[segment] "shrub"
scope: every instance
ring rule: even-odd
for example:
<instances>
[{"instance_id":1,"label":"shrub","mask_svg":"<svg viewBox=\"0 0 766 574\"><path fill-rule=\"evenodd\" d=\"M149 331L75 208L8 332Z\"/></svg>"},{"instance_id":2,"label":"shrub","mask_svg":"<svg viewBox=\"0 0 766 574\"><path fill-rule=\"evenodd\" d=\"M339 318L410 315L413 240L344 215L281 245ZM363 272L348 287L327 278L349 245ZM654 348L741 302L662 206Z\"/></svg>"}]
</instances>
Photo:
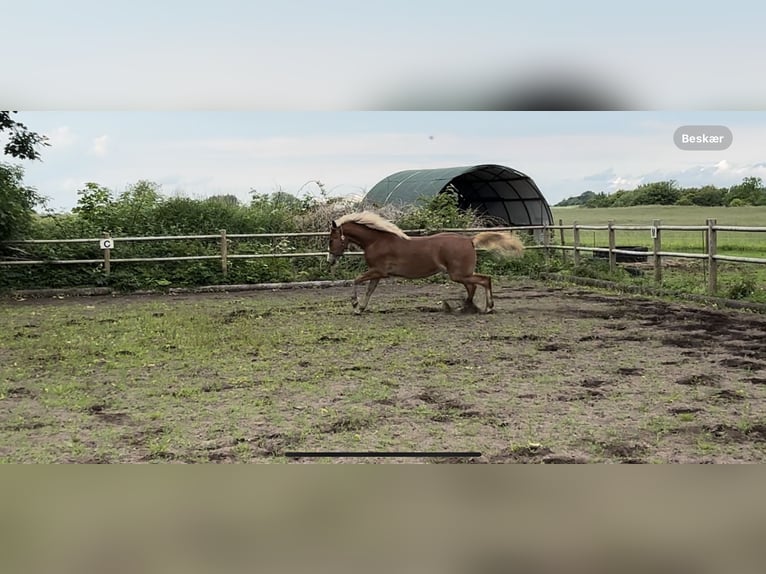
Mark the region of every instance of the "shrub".
<instances>
[{"instance_id":1,"label":"shrub","mask_svg":"<svg viewBox=\"0 0 766 574\"><path fill-rule=\"evenodd\" d=\"M732 299L744 299L752 296L756 291L757 287L757 283L754 277L750 275L741 275L736 277L725 287L724 292L726 297Z\"/></svg>"},{"instance_id":2,"label":"shrub","mask_svg":"<svg viewBox=\"0 0 766 574\"><path fill-rule=\"evenodd\" d=\"M299 258L229 259L228 274L223 275L219 260L133 263L113 263L109 277L103 272L103 253L96 240L106 231L117 237L112 259L197 256L219 256L220 249L218 240L119 241L121 236L217 235L224 228L229 235L313 231L326 232L330 220L363 207L357 202L339 198L299 198L280 191L273 194L252 193L250 203L242 203L234 196L219 196L201 200L184 197L163 198L159 184L140 180L116 198L109 189L93 182L87 183L78 193L78 205L71 213L35 217L30 223L30 234L39 239L88 238L92 242L24 245L20 256L31 259L74 259L93 260L93 264L16 267L3 270L0 289L108 285L124 291L210 284L269 282L350 278L362 272L365 267L362 257L347 257L331 271L321 258ZM490 221L471 210L461 210L456 193L445 193L409 206L388 205L374 210L404 229L428 229L482 227ZM229 252L239 254L285 252L325 252L328 238L320 236L295 238L231 238ZM537 273L544 264L539 254L530 254L529 258L504 261L482 253L479 264L489 272L523 274Z\"/></svg>"},{"instance_id":3,"label":"shrub","mask_svg":"<svg viewBox=\"0 0 766 574\"><path fill-rule=\"evenodd\" d=\"M0 241L22 238L27 235L32 225L34 214L33 208L44 201L34 188L23 185L23 169L19 166L0 163Z\"/></svg>"}]
</instances>

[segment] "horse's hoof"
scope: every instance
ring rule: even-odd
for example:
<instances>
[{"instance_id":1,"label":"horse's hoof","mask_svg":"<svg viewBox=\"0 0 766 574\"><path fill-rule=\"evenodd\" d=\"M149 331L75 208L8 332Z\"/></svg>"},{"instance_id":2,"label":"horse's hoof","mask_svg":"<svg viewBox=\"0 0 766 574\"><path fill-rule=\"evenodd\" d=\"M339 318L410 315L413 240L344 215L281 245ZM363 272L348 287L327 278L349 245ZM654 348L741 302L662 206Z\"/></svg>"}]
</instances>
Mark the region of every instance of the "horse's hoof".
<instances>
[{"instance_id":1,"label":"horse's hoof","mask_svg":"<svg viewBox=\"0 0 766 574\"><path fill-rule=\"evenodd\" d=\"M461 313L468 314L474 314L479 312L479 308L472 304L470 305L462 306Z\"/></svg>"},{"instance_id":2,"label":"horse's hoof","mask_svg":"<svg viewBox=\"0 0 766 574\"><path fill-rule=\"evenodd\" d=\"M493 308L489 308L485 310L485 314L493 314L495 313L495 309Z\"/></svg>"},{"instance_id":3,"label":"horse's hoof","mask_svg":"<svg viewBox=\"0 0 766 574\"><path fill-rule=\"evenodd\" d=\"M442 307L445 312L450 313L452 312L452 308L450 304L446 301L442 301Z\"/></svg>"},{"instance_id":4,"label":"horse's hoof","mask_svg":"<svg viewBox=\"0 0 766 574\"><path fill-rule=\"evenodd\" d=\"M358 316L362 314L362 309L359 309L361 308L355 306L353 312L354 315Z\"/></svg>"}]
</instances>

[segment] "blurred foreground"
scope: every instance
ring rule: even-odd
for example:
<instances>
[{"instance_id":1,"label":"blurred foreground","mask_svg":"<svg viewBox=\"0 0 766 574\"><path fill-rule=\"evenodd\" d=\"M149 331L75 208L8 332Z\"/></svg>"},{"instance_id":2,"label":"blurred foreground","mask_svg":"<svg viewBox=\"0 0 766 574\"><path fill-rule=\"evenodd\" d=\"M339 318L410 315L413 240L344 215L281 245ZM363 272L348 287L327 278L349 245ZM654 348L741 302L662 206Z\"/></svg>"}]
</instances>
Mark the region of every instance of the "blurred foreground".
<instances>
[{"instance_id":1,"label":"blurred foreground","mask_svg":"<svg viewBox=\"0 0 766 574\"><path fill-rule=\"evenodd\" d=\"M104 467L12 468L5 471L2 508L4 572L72 573L121 572L374 572L482 574L500 573L623 572L729 574L762 572L765 555L761 532L766 504L758 493L763 482L755 467L534 468L418 467L317 466L287 467L242 467L220 470L209 467Z\"/></svg>"}]
</instances>

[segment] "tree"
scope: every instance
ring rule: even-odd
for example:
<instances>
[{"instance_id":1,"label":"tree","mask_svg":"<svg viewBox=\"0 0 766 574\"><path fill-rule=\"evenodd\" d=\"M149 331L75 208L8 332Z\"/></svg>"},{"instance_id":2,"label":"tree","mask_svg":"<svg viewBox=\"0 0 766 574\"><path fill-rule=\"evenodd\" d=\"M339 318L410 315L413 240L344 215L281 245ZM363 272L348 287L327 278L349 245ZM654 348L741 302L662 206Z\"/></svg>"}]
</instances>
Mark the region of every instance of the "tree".
<instances>
[{"instance_id":1,"label":"tree","mask_svg":"<svg viewBox=\"0 0 766 574\"><path fill-rule=\"evenodd\" d=\"M589 190L584 192L578 196L571 197L561 201L555 207L581 206L586 205L589 201L593 199L596 195L593 191Z\"/></svg>"},{"instance_id":2,"label":"tree","mask_svg":"<svg viewBox=\"0 0 766 574\"><path fill-rule=\"evenodd\" d=\"M22 185L24 172L22 167L8 164L0 163L0 241L20 238L27 232L32 221L34 206L42 202L42 199L34 188Z\"/></svg>"},{"instance_id":3,"label":"tree","mask_svg":"<svg viewBox=\"0 0 766 574\"><path fill-rule=\"evenodd\" d=\"M0 241L18 238L28 231L34 213L33 208L43 202L43 198L39 195L35 189L22 184L24 172L22 167L8 164L0 164ZM11 115L17 112L1 111L0 116L0 133L8 131L8 140L4 148L4 154L13 157L23 159L38 159L41 157L35 147L49 145L46 137L30 131L22 124L12 119Z\"/></svg>"},{"instance_id":4,"label":"tree","mask_svg":"<svg viewBox=\"0 0 766 574\"><path fill-rule=\"evenodd\" d=\"M613 201L613 197L608 195L604 192L599 192L590 197L584 207L591 208L610 207Z\"/></svg>"},{"instance_id":5,"label":"tree","mask_svg":"<svg viewBox=\"0 0 766 574\"><path fill-rule=\"evenodd\" d=\"M47 136L41 135L31 131L23 124L13 119L10 115L18 112L4 111L0 111L0 132L9 132L8 137L8 141L4 148L5 155L21 159L35 160L40 159L40 155L36 148L40 146L50 146Z\"/></svg>"},{"instance_id":6,"label":"tree","mask_svg":"<svg viewBox=\"0 0 766 574\"><path fill-rule=\"evenodd\" d=\"M225 194L223 195L216 195L209 197L204 201L207 203L220 203L225 205L232 206L236 207L240 205L239 199L235 195L229 194Z\"/></svg>"},{"instance_id":7,"label":"tree","mask_svg":"<svg viewBox=\"0 0 766 574\"><path fill-rule=\"evenodd\" d=\"M132 234L151 234L154 225L155 208L163 203L164 199L161 193L161 184L146 180L140 180L134 184L129 185L127 189L119 195L118 199L112 204L112 210L115 221L120 221L123 225L122 232ZM112 233L117 232L113 228Z\"/></svg>"},{"instance_id":8,"label":"tree","mask_svg":"<svg viewBox=\"0 0 766 574\"><path fill-rule=\"evenodd\" d=\"M78 215L83 221L92 226L95 231L101 232L110 228L110 210L113 204L113 199L110 189L93 182L87 182L85 187L77 192L78 196L77 206L72 209L72 212Z\"/></svg>"},{"instance_id":9,"label":"tree","mask_svg":"<svg viewBox=\"0 0 766 574\"><path fill-rule=\"evenodd\" d=\"M730 187L726 197L727 204L731 206L734 200L739 200L738 205L758 205L766 203L766 190L763 186L761 178L757 177L745 177L741 183Z\"/></svg>"},{"instance_id":10,"label":"tree","mask_svg":"<svg viewBox=\"0 0 766 574\"><path fill-rule=\"evenodd\" d=\"M725 199L726 189L718 188L712 185L707 185L695 191L691 195L691 200L695 205L704 206L720 206L724 205Z\"/></svg>"},{"instance_id":11,"label":"tree","mask_svg":"<svg viewBox=\"0 0 766 574\"><path fill-rule=\"evenodd\" d=\"M606 196L604 205L600 205L599 207L625 207L634 205L635 190L630 190L618 189L618 190Z\"/></svg>"},{"instance_id":12,"label":"tree","mask_svg":"<svg viewBox=\"0 0 766 574\"><path fill-rule=\"evenodd\" d=\"M671 180L638 185L633 194L631 205L672 205L677 202L681 194L681 192L675 180Z\"/></svg>"}]
</instances>

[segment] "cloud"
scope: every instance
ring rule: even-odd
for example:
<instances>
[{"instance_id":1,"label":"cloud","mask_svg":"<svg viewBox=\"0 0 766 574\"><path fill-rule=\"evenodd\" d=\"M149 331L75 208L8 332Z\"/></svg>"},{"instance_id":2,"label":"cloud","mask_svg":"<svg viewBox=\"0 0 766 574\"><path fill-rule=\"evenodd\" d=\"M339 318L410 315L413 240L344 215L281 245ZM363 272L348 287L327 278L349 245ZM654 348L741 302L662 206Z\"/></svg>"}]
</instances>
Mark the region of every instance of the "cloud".
<instances>
[{"instance_id":1,"label":"cloud","mask_svg":"<svg viewBox=\"0 0 766 574\"><path fill-rule=\"evenodd\" d=\"M627 177L617 176L612 179L609 183L612 191L620 190L621 189L625 190L629 189L633 189L642 183L643 177Z\"/></svg>"},{"instance_id":2,"label":"cloud","mask_svg":"<svg viewBox=\"0 0 766 574\"><path fill-rule=\"evenodd\" d=\"M766 173L766 166L763 162L749 163L736 163L726 160L722 160L717 162L708 164L694 165L682 170L657 170L640 174L640 176L619 178L636 185L622 187L630 188L641 183L660 181L675 180L681 187L691 187L709 185L714 185L720 187L727 187L739 183L746 177L763 177Z\"/></svg>"},{"instance_id":3,"label":"cloud","mask_svg":"<svg viewBox=\"0 0 766 574\"><path fill-rule=\"evenodd\" d=\"M720 160L715 166L715 174L724 173L728 172L732 170L732 166L729 162L725 160Z\"/></svg>"},{"instance_id":4,"label":"cloud","mask_svg":"<svg viewBox=\"0 0 766 574\"><path fill-rule=\"evenodd\" d=\"M77 138L69 126L59 126L45 134L48 138L49 142L54 149L69 147L76 143Z\"/></svg>"},{"instance_id":5,"label":"cloud","mask_svg":"<svg viewBox=\"0 0 766 574\"><path fill-rule=\"evenodd\" d=\"M583 178L584 181L592 181L599 182L608 181L615 178L616 174L613 168L609 168L601 172L585 176Z\"/></svg>"},{"instance_id":6,"label":"cloud","mask_svg":"<svg viewBox=\"0 0 766 574\"><path fill-rule=\"evenodd\" d=\"M109 138L106 134L101 136L97 137L93 140L91 151L94 155L101 157L106 156L108 152L108 148Z\"/></svg>"},{"instance_id":7,"label":"cloud","mask_svg":"<svg viewBox=\"0 0 766 574\"><path fill-rule=\"evenodd\" d=\"M696 164L680 169L675 168L655 169L648 171L610 168L600 172L575 178L561 179L553 178L549 181L539 178L534 178L541 187L548 201L553 204L563 199L578 195L587 190L610 193L621 189L628 190L634 189L639 185L653 182L674 180L682 187L701 187L708 185L724 188L740 183L745 177L759 177L766 180L766 162L733 162L726 159L705 164Z\"/></svg>"}]
</instances>

